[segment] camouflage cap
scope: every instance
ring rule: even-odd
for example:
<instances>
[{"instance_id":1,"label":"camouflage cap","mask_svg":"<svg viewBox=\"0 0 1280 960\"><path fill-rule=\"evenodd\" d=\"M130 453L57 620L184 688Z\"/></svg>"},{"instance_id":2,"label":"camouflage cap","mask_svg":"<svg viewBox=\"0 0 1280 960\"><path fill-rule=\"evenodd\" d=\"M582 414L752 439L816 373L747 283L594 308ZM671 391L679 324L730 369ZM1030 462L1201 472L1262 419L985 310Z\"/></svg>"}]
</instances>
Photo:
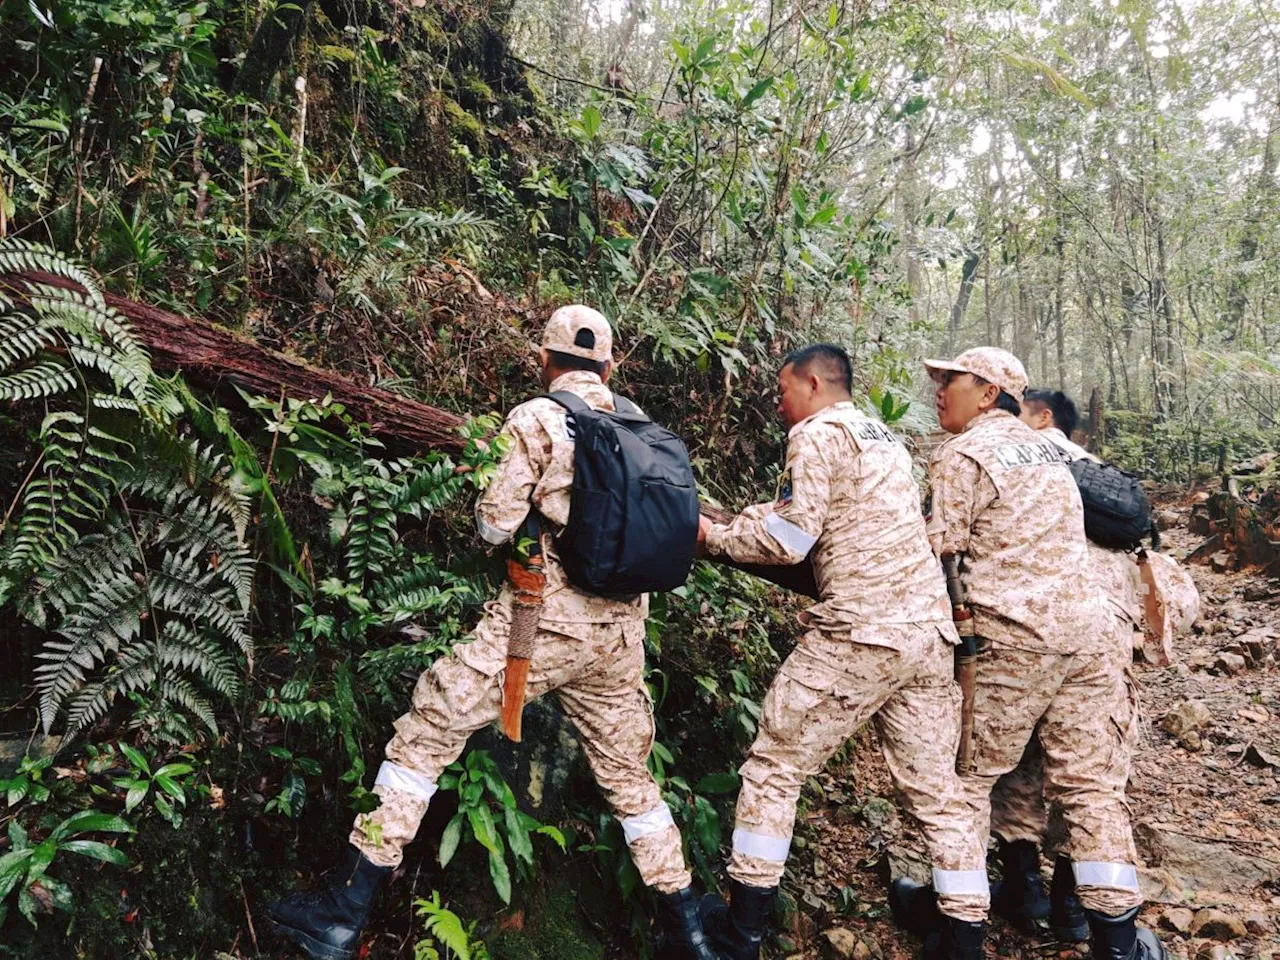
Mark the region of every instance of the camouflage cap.
<instances>
[{"instance_id":1,"label":"camouflage cap","mask_svg":"<svg viewBox=\"0 0 1280 960\"><path fill-rule=\"evenodd\" d=\"M583 305L569 305L556 310L549 319L543 334L542 348L594 361L604 361L612 359L612 332L608 321L600 312Z\"/></svg>"},{"instance_id":2,"label":"camouflage cap","mask_svg":"<svg viewBox=\"0 0 1280 960\"><path fill-rule=\"evenodd\" d=\"M951 361L937 360L925 360L924 365L933 379L938 380L942 373L949 371L969 373L997 386L1020 403L1028 386L1028 379L1022 363L1015 355L1002 349L993 347L976 347L962 352Z\"/></svg>"}]
</instances>

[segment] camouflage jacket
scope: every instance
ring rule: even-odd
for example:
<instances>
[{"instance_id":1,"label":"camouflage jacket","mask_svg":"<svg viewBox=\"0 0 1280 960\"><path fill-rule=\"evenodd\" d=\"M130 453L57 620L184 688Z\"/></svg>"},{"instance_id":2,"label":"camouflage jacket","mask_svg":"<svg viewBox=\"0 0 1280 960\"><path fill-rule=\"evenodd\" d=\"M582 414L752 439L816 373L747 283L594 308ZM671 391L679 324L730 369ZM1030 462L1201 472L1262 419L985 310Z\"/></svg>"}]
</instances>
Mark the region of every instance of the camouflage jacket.
<instances>
[{"instance_id":1,"label":"camouflage jacket","mask_svg":"<svg viewBox=\"0 0 1280 960\"><path fill-rule=\"evenodd\" d=\"M509 440L509 448L499 463L490 483L477 502L475 514L479 532L485 541L496 546L510 541L519 531L531 507L538 511L542 524L542 544L547 582L541 619L546 624L581 624L644 620L649 610L646 594L629 601L607 598L581 591L568 582L556 551L554 538L568 521L574 465L574 444L568 428L566 411L552 400L538 397L511 410L501 432ZM594 409L614 410L613 394L594 373L576 370L558 377L547 392L568 391L580 397ZM510 601L506 588L499 601Z\"/></svg>"},{"instance_id":2,"label":"camouflage jacket","mask_svg":"<svg viewBox=\"0 0 1280 960\"><path fill-rule=\"evenodd\" d=\"M1102 653L1112 634L1109 608L1091 581L1081 498L1059 449L1013 415L993 409L975 418L962 433L952 436L934 451L929 470L933 493L928 535L937 554L963 554L965 578L974 612L976 632L996 644L1038 653Z\"/></svg>"},{"instance_id":3,"label":"camouflage jacket","mask_svg":"<svg viewBox=\"0 0 1280 960\"><path fill-rule=\"evenodd\" d=\"M751 507L728 525L713 525L707 536L708 552L744 562L790 565L811 557L820 599L803 617L807 625L847 633L856 627L859 641L893 646L891 630L878 642L875 631L860 629L868 625L950 621L944 576L929 546L908 450L890 430L846 401L833 405L795 425L789 433L786 467L775 502Z\"/></svg>"}]
</instances>

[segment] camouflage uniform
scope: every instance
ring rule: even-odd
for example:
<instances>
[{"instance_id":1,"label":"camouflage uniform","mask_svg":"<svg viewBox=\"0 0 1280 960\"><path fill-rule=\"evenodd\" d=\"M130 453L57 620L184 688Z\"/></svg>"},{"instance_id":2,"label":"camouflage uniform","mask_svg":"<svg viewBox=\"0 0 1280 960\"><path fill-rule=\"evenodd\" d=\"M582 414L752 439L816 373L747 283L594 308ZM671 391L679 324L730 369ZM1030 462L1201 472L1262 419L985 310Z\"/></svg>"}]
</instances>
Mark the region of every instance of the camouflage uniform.
<instances>
[{"instance_id":1,"label":"camouflage uniform","mask_svg":"<svg viewBox=\"0 0 1280 960\"><path fill-rule=\"evenodd\" d=\"M960 919L981 919L989 902L983 852L953 769L958 739L959 692L953 680L953 645L957 642L940 567L929 548L908 452L887 427L861 414L852 403L842 401L799 423L790 430L786 468L778 501L750 508L728 525L713 525L707 533L707 552L745 562L786 565L811 557L821 600L800 616L808 630L781 668L766 697L757 737L741 770L742 788L737 804L730 875L748 886L770 887L778 884L788 857L800 787L863 724L873 717L904 809L919 821L929 845L941 910Z\"/></svg>"},{"instance_id":2,"label":"camouflage uniform","mask_svg":"<svg viewBox=\"0 0 1280 960\"><path fill-rule=\"evenodd\" d=\"M990 822L991 790L999 776L1015 768L1028 742L1037 735L1044 753L1047 797L1062 806L1081 904L1106 915L1118 915L1141 903L1125 792L1127 707L1106 654L1114 636L1111 613L1091 582L1081 500L1070 473L1056 447L1012 415L995 409L979 415L935 451L929 469L934 501L928 530L936 553L962 555L977 635L987 642L978 665L972 770L962 778L985 841ZM1027 382L1020 363L1005 351L979 347L949 363L929 362L930 371L957 370L975 374L1020 399Z\"/></svg>"},{"instance_id":3,"label":"camouflage uniform","mask_svg":"<svg viewBox=\"0 0 1280 960\"><path fill-rule=\"evenodd\" d=\"M1125 689L1127 709L1121 719L1129 745L1133 747L1138 732L1137 687L1132 668L1132 658L1142 617L1137 566L1134 556L1126 550L1109 549L1087 540L1089 568L1097 593L1108 601L1113 618L1111 641L1107 647L1108 663ZM1045 805L1043 758L1038 739L1033 737L1029 742L1017 767L999 778L991 793L991 832L1009 842L1024 840L1040 843L1043 837L1047 853L1058 853L1067 839L1060 809L1050 812ZM1057 447L1066 463L1080 458L1099 459L1069 439L1055 426L1038 432ZM1126 764L1125 781L1129 778Z\"/></svg>"},{"instance_id":4,"label":"camouflage uniform","mask_svg":"<svg viewBox=\"0 0 1280 960\"><path fill-rule=\"evenodd\" d=\"M635 864L645 882L666 894L687 888L692 880L684 862L680 833L646 765L654 736L652 705L643 677L646 596L621 601L587 594L568 584L551 536L544 532L542 544L547 585L527 688L528 700L553 691L565 713L577 726L589 764L622 826ZM470 734L500 717L512 596L508 585L487 608L470 642L460 644L423 674L415 687L411 710L398 720L374 785L382 805L371 814L357 818L349 841L376 865L398 865L405 845L414 838L443 769L460 755ZM495 545L509 541L520 529L532 505L552 525L563 526L568 518L573 468L573 445L563 408L549 399L534 399L512 410L502 431L512 442L475 510L480 536ZM549 386L551 391L571 391L596 409L613 409L613 395L593 372L564 373ZM560 315L583 307L558 310L549 323L543 346L572 353L573 336L554 327ZM595 351L609 357L609 333L599 337Z\"/></svg>"}]
</instances>

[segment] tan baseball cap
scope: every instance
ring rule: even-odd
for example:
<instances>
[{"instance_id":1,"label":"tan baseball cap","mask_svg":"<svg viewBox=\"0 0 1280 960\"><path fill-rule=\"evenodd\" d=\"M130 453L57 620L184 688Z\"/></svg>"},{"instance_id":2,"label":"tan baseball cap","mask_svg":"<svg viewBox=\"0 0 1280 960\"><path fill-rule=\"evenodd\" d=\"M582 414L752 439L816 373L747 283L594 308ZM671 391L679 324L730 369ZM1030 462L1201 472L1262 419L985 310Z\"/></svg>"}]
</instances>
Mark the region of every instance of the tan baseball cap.
<instances>
[{"instance_id":1,"label":"tan baseball cap","mask_svg":"<svg viewBox=\"0 0 1280 960\"><path fill-rule=\"evenodd\" d=\"M937 360L925 360L924 364L930 375L936 381L940 379L940 374L949 371L969 373L997 386L1020 403L1028 385L1028 379L1022 363L1015 355L1002 349L993 347L976 347L962 352L951 361Z\"/></svg>"},{"instance_id":2,"label":"tan baseball cap","mask_svg":"<svg viewBox=\"0 0 1280 960\"><path fill-rule=\"evenodd\" d=\"M612 332L609 322L600 312L584 305L569 305L556 310L548 320L542 339L543 348L595 361L605 361L612 359Z\"/></svg>"}]
</instances>

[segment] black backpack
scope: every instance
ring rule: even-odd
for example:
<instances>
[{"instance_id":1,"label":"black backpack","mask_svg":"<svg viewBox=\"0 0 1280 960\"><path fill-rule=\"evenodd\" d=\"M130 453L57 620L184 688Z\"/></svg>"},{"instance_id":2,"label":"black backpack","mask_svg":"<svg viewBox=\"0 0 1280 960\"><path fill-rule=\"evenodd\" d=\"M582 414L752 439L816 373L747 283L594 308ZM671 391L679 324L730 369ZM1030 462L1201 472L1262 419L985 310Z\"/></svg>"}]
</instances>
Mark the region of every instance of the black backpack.
<instances>
[{"instance_id":1,"label":"black backpack","mask_svg":"<svg viewBox=\"0 0 1280 960\"><path fill-rule=\"evenodd\" d=\"M1139 546L1143 537L1151 533L1154 543L1158 548L1158 533L1154 524L1149 501L1137 478L1111 464L1081 458L1069 462L1069 468L1077 484L1084 506L1085 531L1088 538L1101 546L1114 549L1132 549Z\"/></svg>"},{"instance_id":2,"label":"black backpack","mask_svg":"<svg viewBox=\"0 0 1280 960\"><path fill-rule=\"evenodd\" d=\"M682 441L670 431L652 422L633 403L615 395L616 412L593 409L573 393L559 392L544 395L567 410L570 434L575 443L574 472L568 522L556 542L568 580L585 591L611 597L675 589L685 582L693 562L699 521L698 496L688 452Z\"/></svg>"}]
</instances>

